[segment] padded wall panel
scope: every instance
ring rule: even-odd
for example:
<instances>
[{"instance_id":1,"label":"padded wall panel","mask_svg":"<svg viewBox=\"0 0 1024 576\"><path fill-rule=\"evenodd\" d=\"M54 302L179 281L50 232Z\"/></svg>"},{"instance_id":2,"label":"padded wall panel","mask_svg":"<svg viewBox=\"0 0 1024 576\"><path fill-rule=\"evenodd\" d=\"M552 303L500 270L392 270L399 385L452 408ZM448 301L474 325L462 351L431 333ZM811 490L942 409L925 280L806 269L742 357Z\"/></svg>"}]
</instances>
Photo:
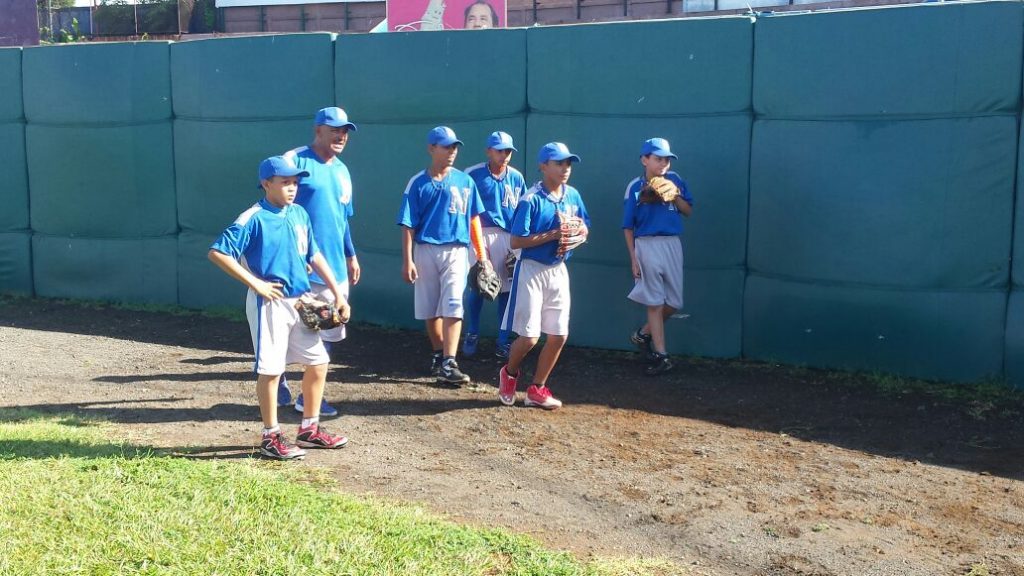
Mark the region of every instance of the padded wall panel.
<instances>
[{"instance_id":1,"label":"padded wall panel","mask_svg":"<svg viewBox=\"0 0 1024 576\"><path fill-rule=\"evenodd\" d=\"M310 128L316 111L334 103L332 34L306 34L257 36L183 42L172 45L170 62L173 90L174 114L180 118L197 119L308 118Z\"/></svg>"},{"instance_id":2,"label":"padded wall panel","mask_svg":"<svg viewBox=\"0 0 1024 576\"><path fill-rule=\"evenodd\" d=\"M960 381L972 381L998 376L1003 368L1004 317L1006 313L1006 293L1001 291L906 291L808 284L750 275L746 280L743 332L743 354L756 359L839 369L889 372L918 378Z\"/></svg>"},{"instance_id":3,"label":"padded wall panel","mask_svg":"<svg viewBox=\"0 0 1024 576\"><path fill-rule=\"evenodd\" d=\"M406 123L420 122L438 124L485 118L495 118L519 114L526 111L526 29L497 30L395 33L367 35L342 35L336 39L335 92L339 105L345 108L355 123Z\"/></svg>"},{"instance_id":4,"label":"padded wall panel","mask_svg":"<svg viewBox=\"0 0 1024 576\"><path fill-rule=\"evenodd\" d=\"M29 195L25 148L24 123L20 121L0 122L0 172L0 204L3 208L0 212L0 231L24 230L29 228Z\"/></svg>"},{"instance_id":5,"label":"padded wall panel","mask_svg":"<svg viewBox=\"0 0 1024 576\"><path fill-rule=\"evenodd\" d=\"M175 132L174 144L178 219L181 228L213 235L221 232L240 214L264 195L258 187L258 165L264 158L307 144L312 138L312 120L296 120L249 122L208 122L177 119L174 124ZM355 143L354 135L350 145Z\"/></svg>"},{"instance_id":6,"label":"padded wall panel","mask_svg":"<svg viewBox=\"0 0 1024 576\"><path fill-rule=\"evenodd\" d=\"M178 237L177 268L178 304L185 307L194 308L228 307L244 309L246 286L227 275L207 258L208 250L218 236L192 232L185 230Z\"/></svg>"},{"instance_id":7,"label":"padded wall panel","mask_svg":"<svg viewBox=\"0 0 1024 576\"><path fill-rule=\"evenodd\" d=\"M789 117L829 117L859 115L940 115L1002 112L1014 114L1019 110L1024 11L1020 2L946 3L763 17L755 24L754 107L758 114Z\"/></svg>"},{"instance_id":8,"label":"padded wall panel","mask_svg":"<svg viewBox=\"0 0 1024 576\"><path fill-rule=\"evenodd\" d=\"M353 181L355 215L351 222L354 242L358 251L368 250L394 252L401 253L400 232L396 219L403 193L410 179L429 165L426 137L433 124L368 124L351 137L341 157L350 169ZM454 122L450 125L465 144L460 149L455 167L463 169L486 160L484 153L487 135L496 130L505 131L512 135L518 149L523 150L525 121L521 116L473 122ZM521 156L535 157L535 153L513 154L512 165L522 170L527 179L533 178L536 172L523 165ZM399 276L388 276L387 281L392 281ZM386 150L386 156L382 156L381 150Z\"/></svg>"},{"instance_id":9,"label":"padded wall panel","mask_svg":"<svg viewBox=\"0 0 1024 576\"><path fill-rule=\"evenodd\" d=\"M751 166L749 266L753 272L814 281L905 287L950 288L1003 288L1008 280L1017 130L1014 117L980 117L976 118L900 122L762 121L755 122Z\"/></svg>"},{"instance_id":10,"label":"padded wall panel","mask_svg":"<svg viewBox=\"0 0 1024 576\"><path fill-rule=\"evenodd\" d=\"M1024 290L1013 290L1010 295L1007 310L1007 318L1005 340L1005 359L1004 368L1006 380L1012 385L1019 388L1024 388Z\"/></svg>"},{"instance_id":11,"label":"padded wall panel","mask_svg":"<svg viewBox=\"0 0 1024 576\"><path fill-rule=\"evenodd\" d=\"M31 184L31 223L35 231L53 235L116 238L149 237L171 234L177 232L171 123L163 123L128 126L63 126L28 124L26 131L29 176Z\"/></svg>"},{"instance_id":12,"label":"padded wall panel","mask_svg":"<svg viewBox=\"0 0 1024 576\"><path fill-rule=\"evenodd\" d=\"M746 248L748 167L750 139L750 119L747 115L662 118L591 117L539 114L529 114L528 139L520 165L531 184L539 179L536 157L541 145L552 140L563 141L583 159L574 168L569 182L580 190L592 220L592 233L587 245L589 258L602 262L626 266L628 261L621 225L626 184L641 174L640 147L645 139L656 136L667 137L679 158L671 166L687 181L694 198L694 215L684 221L684 240L686 263L689 268L741 269L744 265Z\"/></svg>"},{"instance_id":13,"label":"padded wall panel","mask_svg":"<svg viewBox=\"0 0 1024 576\"><path fill-rule=\"evenodd\" d=\"M0 234L0 293L17 294L31 296L33 292L31 248L31 232L8 232Z\"/></svg>"},{"instance_id":14,"label":"padded wall panel","mask_svg":"<svg viewBox=\"0 0 1024 576\"><path fill-rule=\"evenodd\" d=\"M528 92L531 111L559 113L606 114L617 116L691 114L746 111L750 109L753 26L750 18L743 16L530 28L527 33L529 71Z\"/></svg>"},{"instance_id":15,"label":"padded wall panel","mask_svg":"<svg viewBox=\"0 0 1024 576\"><path fill-rule=\"evenodd\" d=\"M12 121L20 121L24 118L23 110L22 87L22 58L23 52L21 48L0 48L0 86L4 87L0 94L0 123Z\"/></svg>"},{"instance_id":16,"label":"padded wall panel","mask_svg":"<svg viewBox=\"0 0 1024 576\"><path fill-rule=\"evenodd\" d=\"M24 50L24 79L25 115L30 123L90 124L105 123L140 123L167 120L171 117L171 101L169 63L169 42L136 42L132 43L94 43L28 48Z\"/></svg>"},{"instance_id":17,"label":"padded wall panel","mask_svg":"<svg viewBox=\"0 0 1024 576\"><path fill-rule=\"evenodd\" d=\"M34 284L38 296L168 304L177 304L177 240L175 236L141 239L90 239L35 235L32 243Z\"/></svg>"}]
</instances>

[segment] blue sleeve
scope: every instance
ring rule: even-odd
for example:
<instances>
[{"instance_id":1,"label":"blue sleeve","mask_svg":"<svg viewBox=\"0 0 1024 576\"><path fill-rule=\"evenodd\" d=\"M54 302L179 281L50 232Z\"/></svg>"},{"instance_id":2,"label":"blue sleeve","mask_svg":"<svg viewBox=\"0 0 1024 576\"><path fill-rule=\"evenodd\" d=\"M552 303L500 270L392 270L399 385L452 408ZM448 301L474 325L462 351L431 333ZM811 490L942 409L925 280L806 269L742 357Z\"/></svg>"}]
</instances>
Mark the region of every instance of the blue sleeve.
<instances>
[{"instance_id":1,"label":"blue sleeve","mask_svg":"<svg viewBox=\"0 0 1024 576\"><path fill-rule=\"evenodd\" d=\"M588 213L585 206L581 196L577 191L576 198L579 209L579 215L583 220L588 229L591 227L591 221Z\"/></svg>"},{"instance_id":2,"label":"blue sleeve","mask_svg":"<svg viewBox=\"0 0 1024 576\"><path fill-rule=\"evenodd\" d=\"M520 202L517 206L514 213L510 233L517 236L526 237L531 235L530 228L532 203L528 202Z\"/></svg>"},{"instance_id":3,"label":"blue sleeve","mask_svg":"<svg viewBox=\"0 0 1024 576\"><path fill-rule=\"evenodd\" d=\"M248 224L244 226L234 223L226 229L210 247L213 250L220 252L229 256L238 261L249 245L251 240L251 230Z\"/></svg>"},{"instance_id":4,"label":"blue sleeve","mask_svg":"<svg viewBox=\"0 0 1024 576\"><path fill-rule=\"evenodd\" d=\"M314 236L311 223L307 214L305 216L307 235L308 248L306 256L306 262L311 263L315 255L320 254L320 249Z\"/></svg>"},{"instance_id":5,"label":"blue sleeve","mask_svg":"<svg viewBox=\"0 0 1024 576\"><path fill-rule=\"evenodd\" d=\"M355 256L356 252L354 246L351 236L351 226L346 226L344 238L344 253L347 259Z\"/></svg>"},{"instance_id":6,"label":"blue sleeve","mask_svg":"<svg viewBox=\"0 0 1024 576\"><path fill-rule=\"evenodd\" d=\"M470 211L470 216L476 216L486 211L482 201L478 188L474 180L470 177L471 195L472 197Z\"/></svg>"},{"instance_id":7,"label":"blue sleeve","mask_svg":"<svg viewBox=\"0 0 1024 576\"><path fill-rule=\"evenodd\" d=\"M398 215L397 224L415 229L419 223L418 191L410 186L403 195L402 201Z\"/></svg>"},{"instance_id":8,"label":"blue sleeve","mask_svg":"<svg viewBox=\"0 0 1024 576\"><path fill-rule=\"evenodd\" d=\"M679 187L682 198L693 207L694 202L686 183L676 172L670 172L668 175L671 180Z\"/></svg>"}]
</instances>

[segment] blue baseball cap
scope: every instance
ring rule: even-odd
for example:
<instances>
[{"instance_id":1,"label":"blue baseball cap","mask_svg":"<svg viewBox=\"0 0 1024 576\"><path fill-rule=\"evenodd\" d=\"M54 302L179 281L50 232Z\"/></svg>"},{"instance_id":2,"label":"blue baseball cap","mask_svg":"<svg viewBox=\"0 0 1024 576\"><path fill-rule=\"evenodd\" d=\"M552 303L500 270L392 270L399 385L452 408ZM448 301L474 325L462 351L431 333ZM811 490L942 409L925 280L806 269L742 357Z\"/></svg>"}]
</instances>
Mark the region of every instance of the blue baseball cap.
<instances>
[{"instance_id":1,"label":"blue baseball cap","mask_svg":"<svg viewBox=\"0 0 1024 576\"><path fill-rule=\"evenodd\" d=\"M508 134L500 131L496 131L489 135L487 142L487 147L497 150L510 150L518 152L514 146L512 137Z\"/></svg>"},{"instance_id":2,"label":"blue baseball cap","mask_svg":"<svg viewBox=\"0 0 1024 576\"><path fill-rule=\"evenodd\" d=\"M540 150L538 157L538 162L543 164L550 160L561 161L566 159L570 159L577 162L581 161L580 157L571 153L566 145L560 142L552 142L543 146Z\"/></svg>"},{"instance_id":3,"label":"blue baseball cap","mask_svg":"<svg viewBox=\"0 0 1024 576\"><path fill-rule=\"evenodd\" d=\"M282 156L273 156L262 161L259 166L259 181L269 180L275 176L289 177L294 176L305 177L309 177L309 172L300 169L290 160Z\"/></svg>"},{"instance_id":4,"label":"blue baseball cap","mask_svg":"<svg viewBox=\"0 0 1024 576\"><path fill-rule=\"evenodd\" d=\"M449 146L454 144L461 145L464 143L457 139L455 132L450 128L446 126L439 126L432 129L428 134L428 144L432 145Z\"/></svg>"},{"instance_id":5,"label":"blue baseball cap","mask_svg":"<svg viewBox=\"0 0 1024 576\"><path fill-rule=\"evenodd\" d=\"M356 131L357 127L354 123L350 122L346 113L343 109L336 107L328 107L320 110L316 113L315 120L315 126L325 125L336 128L347 127L352 131Z\"/></svg>"},{"instance_id":6,"label":"blue baseball cap","mask_svg":"<svg viewBox=\"0 0 1024 576\"><path fill-rule=\"evenodd\" d=\"M678 157L671 152L669 142L663 138L652 138L645 141L642 146L641 156L645 156L653 154L660 157L666 157L675 159Z\"/></svg>"}]
</instances>

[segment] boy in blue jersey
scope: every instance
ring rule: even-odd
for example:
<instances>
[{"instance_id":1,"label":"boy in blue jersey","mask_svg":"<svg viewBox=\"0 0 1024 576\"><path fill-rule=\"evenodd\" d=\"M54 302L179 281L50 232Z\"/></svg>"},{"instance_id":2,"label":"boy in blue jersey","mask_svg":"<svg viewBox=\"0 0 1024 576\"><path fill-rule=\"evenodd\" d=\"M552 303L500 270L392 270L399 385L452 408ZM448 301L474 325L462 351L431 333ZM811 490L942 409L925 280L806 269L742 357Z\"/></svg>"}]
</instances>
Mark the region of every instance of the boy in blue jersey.
<instances>
[{"instance_id":1,"label":"boy in blue jersey","mask_svg":"<svg viewBox=\"0 0 1024 576\"><path fill-rule=\"evenodd\" d=\"M524 405L551 409L561 408L562 402L553 397L546 383L567 340L571 299L568 273L565 264L573 252L559 249L562 238L561 221L570 219L577 220L578 234L585 239L589 233L590 220L579 192L568 184L573 162L581 160L562 143L553 141L541 148L538 158L543 179L532 187L520 200L514 214L511 230L511 248L522 250L514 273L512 290L502 327L516 332L519 336L512 345L507 364L499 370L499 400L506 405L514 405L520 370L524 359L537 343L542 333L548 336L539 356L533 382L527 389Z\"/></svg>"},{"instance_id":2,"label":"boy in blue jersey","mask_svg":"<svg viewBox=\"0 0 1024 576\"><path fill-rule=\"evenodd\" d=\"M509 231L512 223L512 217L520 196L526 188L524 176L509 164L514 148L513 139L508 133L498 131L491 134L487 142L486 154L488 161L468 168L466 172L476 183L485 210L480 216L485 247L490 261L497 264L502 283L496 303L499 326L508 301L511 282L510 273L502 266L511 254ZM467 358L476 355L479 336L480 315L484 300L480 293L472 290L466 293L466 333L461 351ZM499 358L507 359L509 351L509 331L499 330L495 353Z\"/></svg>"},{"instance_id":3,"label":"boy in blue jersey","mask_svg":"<svg viewBox=\"0 0 1024 576\"><path fill-rule=\"evenodd\" d=\"M260 184L266 197L241 214L212 245L208 253L209 259L229 275L248 286L246 310L256 358L257 394L263 425L260 453L267 457L284 460L300 458L306 454L303 448L337 448L347 444L347 438L331 434L319 425L319 408L327 373L329 358L317 332L306 327L299 319L295 304L299 296L309 291L310 287L307 265L313 269L332 291L341 316L346 322L351 312L330 267L321 254L313 235L310 219L303 207L293 204L298 186L298 178L309 175L278 155L264 160L259 167ZM310 401L305 407L295 446L289 443L281 433L274 394L280 376L289 362L306 365L302 385L303 393Z\"/></svg>"},{"instance_id":4,"label":"boy in blue jersey","mask_svg":"<svg viewBox=\"0 0 1024 576\"><path fill-rule=\"evenodd\" d=\"M429 168L418 173L411 178L403 194L397 222L402 228L403 280L414 285L415 303L415 317L425 321L427 335L433 350L431 370L440 385L458 386L471 380L460 370L455 358L459 340L463 310L463 294L466 287L468 268L468 247L471 241L482 266L491 267L483 247L478 215L484 210L476 185L469 176L453 167L461 142L449 127L437 126L428 133L428 152L432 160Z\"/></svg>"},{"instance_id":5,"label":"boy in blue jersey","mask_svg":"<svg viewBox=\"0 0 1024 576\"><path fill-rule=\"evenodd\" d=\"M348 299L350 286L358 283L361 272L351 235L349 220L353 214L353 194L351 178L348 168L337 156L345 149L350 133L358 129L349 119L345 111L337 107L329 107L317 111L314 121L314 139L312 143L285 153L284 158L298 168L310 174L300 181L295 203L306 209L312 223L312 231L323 256L337 276L337 280L343 296ZM334 295L321 277L314 271L310 278L312 292L322 300L333 301ZM338 342L345 338L345 325L337 328L321 331L320 335L329 354L332 342ZM283 374L278 389L278 405L290 404L291 396L286 379ZM323 399L320 409L321 416L335 416L339 413ZM301 393L295 401L295 411L304 411L304 398Z\"/></svg>"},{"instance_id":6,"label":"boy in blue jersey","mask_svg":"<svg viewBox=\"0 0 1024 576\"><path fill-rule=\"evenodd\" d=\"M651 138L642 143L641 162L644 168L644 175L633 180L627 185L624 201L623 229L635 284L628 298L647 307L647 322L630 336L633 342L647 352L651 364L645 368L645 374L653 376L670 371L673 365L666 352L664 321L683 307L683 255L680 235L683 230L682 218L692 213L693 200L685 183L676 172L670 171L671 161L678 157L671 152L669 142L662 138ZM642 201L641 193L649 180L658 176L666 178L676 185L678 193L671 201L662 201L659 197L649 202Z\"/></svg>"}]
</instances>

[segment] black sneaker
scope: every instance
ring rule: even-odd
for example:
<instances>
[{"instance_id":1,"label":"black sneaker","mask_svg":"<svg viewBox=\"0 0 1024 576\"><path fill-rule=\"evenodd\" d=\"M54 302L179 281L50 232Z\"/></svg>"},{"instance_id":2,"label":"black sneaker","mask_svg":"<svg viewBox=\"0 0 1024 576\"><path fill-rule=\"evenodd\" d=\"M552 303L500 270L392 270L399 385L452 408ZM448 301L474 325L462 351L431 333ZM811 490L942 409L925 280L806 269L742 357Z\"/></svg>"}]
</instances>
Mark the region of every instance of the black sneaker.
<instances>
[{"instance_id":1,"label":"black sneaker","mask_svg":"<svg viewBox=\"0 0 1024 576\"><path fill-rule=\"evenodd\" d=\"M644 334L640 332L640 329L638 329L630 335L631 342L639 348L641 352L644 352L649 354L653 352L652 347L652 336L649 334Z\"/></svg>"},{"instance_id":2,"label":"black sneaker","mask_svg":"<svg viewBox=\"0 0 1024 576\"><path fill-rule=\"evenodd\" d=\"M447 359L443 364L438 375L437 382L442 384L458 386L462 384L471 382L471 378L460 370L457 363L454 359Z\"/></svg>"},{"instance_id":3,"label":"black sneaker","mask_svg":"<svg viewBox=\"0 0 1024 576\"><path fill-rule=\"evenodd\" d=\"M674 367L674 365L667 354L656 354L657 358L644 370L645 375L650 376L656 376L671 371Z\"/></svg>"},{"instance_id":4,"label":"black sneaker","mask_svg":"<svg viewBox=\"0 0 1024 576\"><path fill-rule=\"evenodd\" d=\"M438 376L440 375L443 363L443 358L441 354L435 352L432 356L430 371L430 375L434 376Z\"/></svg>"}]
</instances>

